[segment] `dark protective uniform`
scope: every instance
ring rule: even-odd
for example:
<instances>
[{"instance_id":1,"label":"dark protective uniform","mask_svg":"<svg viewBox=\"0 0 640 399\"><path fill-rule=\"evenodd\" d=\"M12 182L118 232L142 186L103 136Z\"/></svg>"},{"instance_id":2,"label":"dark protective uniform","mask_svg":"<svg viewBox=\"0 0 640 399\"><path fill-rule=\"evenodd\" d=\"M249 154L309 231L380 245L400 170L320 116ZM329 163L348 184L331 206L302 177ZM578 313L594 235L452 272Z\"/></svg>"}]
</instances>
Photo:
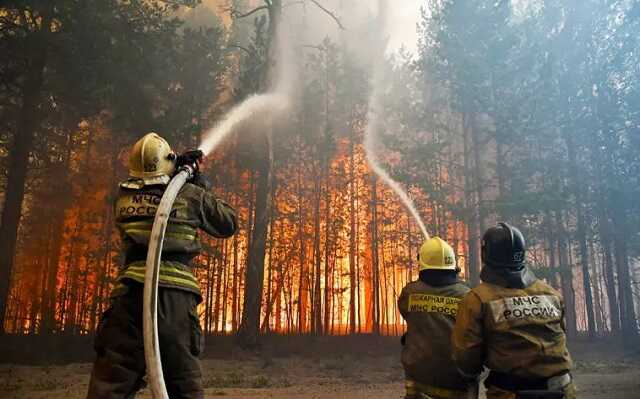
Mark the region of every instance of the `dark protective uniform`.
<instances>
[{"instance_id":1,"label":"dark protective uniform","mask_svg":"<svg viewBox=\"0 0 640 399\"><path fill-rule=\"evenodd\" d=\"M451 336L460 300L469 291L468 287L457 280L455 273L445 280L440 280L425 278L428 284L420 280L409 283L402 291L398 301L399 311L408 324L401 357L407 381L407 398L417 398L426 396L434 399L465 398L472 394L468 382L458 371L452 359L451 346Z\"/></svg>"},{"instance_id":2,"label":"dark protective uniform","mask_svg":"<svg viewBox=\"0 0 640 399\"><path fill-rule=\"evenodd\" d=\"M564 392L564 397L570 399L575 397L575 388L570 381L571 358L567 349L564 322L564 308L562 299L558 292L544 282L535 278L526 267L520 271L496 271L484 266L481 276L484 282L469 292L464 298L460 306L453 334L453 352L455 361L462 372L471 376L479 375L484 364L492 371L486 381L488 399L516 399L518 391L551 391ZM511 288L510 280L518 279L518 272L522 283L520 288Z\"/></svg>"},{"instance_id":3,"label":"dark protective uniform","mask_svg":"<svg viewBox=\"0 0 640 399\"><path fill-rule=\"evenodd\" d=\"M178 195L170 216L164 243L159 281L158 316L158 330L164 377L170 398L203 398L202 375L198 356L203 348L202 333L196 308L201 299L198 283L191 270L191 261L201 250L197 229L201 229L215 237L224 238L233 235L237 228L235 210L197 185L187 183ZM133 398L142 385L145 372L142 320L142 297L147 249L154 217L165 187L161 185L145 186L141 180L132 179L123 182L114 208L116 223L122 237L125 261L111 295L113 303L103 315L96 333L95 346L97 357L92 373L88 395L89 399Z\"/></svg>"}]
</instances>

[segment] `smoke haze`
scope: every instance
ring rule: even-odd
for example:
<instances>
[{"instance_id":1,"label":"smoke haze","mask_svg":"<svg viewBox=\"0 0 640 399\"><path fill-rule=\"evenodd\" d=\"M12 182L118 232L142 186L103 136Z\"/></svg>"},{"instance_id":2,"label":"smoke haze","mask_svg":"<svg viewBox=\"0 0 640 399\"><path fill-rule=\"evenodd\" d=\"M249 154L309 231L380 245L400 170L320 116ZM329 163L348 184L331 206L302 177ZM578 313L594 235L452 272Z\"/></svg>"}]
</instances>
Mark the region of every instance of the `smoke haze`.
<instances>
[{"instance_id":1,"label":"smoke haze","mask_svg":"<svg viewBox=\"0 0 640 399\"><path fill-rule=\"evenodd\" d=\"M359 53L362 66L371 73L371 95L369 101L368 120L364 141L367 159L371 168L396 194L415 220L425 238L429 237L425 226L412 200L399 183L395 181L383 167L376 154L379 149L378 135L384 127L380 121L384 120L383 109L380 105L380 96L384 95L383 85L387 78L383 73L386 54L396 52L400 47L415 52L417 41L417 24L420 13L420 1L412 0L404 2L400 5L390 8L386 0L381 0L376 3L365 1L355 1L348 6L340 2L328 2L336 11L335 17L341 22L328 23L329 15L322 10L303 7L289 9L289 21L302 21L301 24L290 23L281 27L278 37L278 45L275 58L277 63L275 83L269 93L252 95L240 104L234 107L225 115L220 123L204 134L204 141L199 147L205 154L209 154L228 136L249 119L266 118L264 122L270 124L274 117L282 116L289 110L297 78L292 52L292 46L300 47L308 43L317 43L325 37L334 37L348 44ZM375 22L372 32L364 35L358 34L372 18ZM350 15L348 27L344 26L341 15ZM294 44L294 38L299 38L299 42ZM339 24L343 24L343 30Z\"/></svg>"},{"instance_id":2,"label":"smoke haze","mask_svg":"<svg viewBox=\"0 0 640 399\"><path fill-rule=\"evenodd\" d=\"M364 142L367 160L370 167L395 193L410 213L419 227L425 239L429 237L426 227L412 200L404 189L389 174L380 163L376 154L379 149L378 137L384 126L384 109L381 104L381 100L385 93L385 83L390 78L384 74L385 54L396 50L395 46L401 47L405 42L415 43L416 33L415 23L411 24L404 19L408 15L412 15L410 7L416 4L404 4L390 13L387 0L378 0L377 23L379 30L374 37L374 47L377 43L378 49L374 48L370 67L372 79L371 84L371 93L369 101L367 117L368 121ZM406 27L413 26L413 35Z\"/></svg>"},{"instance_id":3,"label":"smoke haze","mask_svg":"<svg viewBox=\"0 0 640 399\"><path fill-rule=\"evenodd\" d=\"M296 81L295 65L292 60L291 41L291 34L282 26L277 34L278 40L275 52L276 65L275 76L271 77L272 84L270 90L266 93L249 96L246 100L232 108L222 119L222 121L203 135L203 141L199 147L205 155L212 153L223 141L227 136L236 131L245 122L251 119L263 118L265 124L270 124L274 119L283 115L290 109L292 92Z\"/></svg>"}]
</instances>

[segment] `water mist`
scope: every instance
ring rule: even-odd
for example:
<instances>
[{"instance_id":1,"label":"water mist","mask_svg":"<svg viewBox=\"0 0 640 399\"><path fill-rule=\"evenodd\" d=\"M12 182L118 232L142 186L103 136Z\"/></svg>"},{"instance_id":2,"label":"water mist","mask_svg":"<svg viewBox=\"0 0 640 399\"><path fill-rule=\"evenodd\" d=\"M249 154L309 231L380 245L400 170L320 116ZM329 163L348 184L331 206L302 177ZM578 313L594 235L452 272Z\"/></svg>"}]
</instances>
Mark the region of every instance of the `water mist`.
<instances>
[{"instance_id":1,"label":"water mist","mask_svg":"<svg viewBox=\"0 0 640 399\"><path fill-rule=\"evenodd\" d=\"M403 189L398 182L396 182L380 164L375 154L376 148L378 145L377 137L382 124L383 107L381 101L384 94L383 86L384 82L384 55L386 51L386 44L380 46L377 56L373 56L372 69L372 91L369 99L367 117L368 121L364 137L365 155L369 165L376 175L380 178L392 189L415 220L419 227L425 239L429 239L429 234L423 221L411 198ZM381 43L386 43L384 36L387 30L387 0L378 0L378 18L382 27L379 38Z\"/></svg>"},{"instance_id":2,"label":"water mist","mask_svg":"<svg viewBox=\"0 0 640 399\"><path fill-rule=\"evenodd\" d=\"M289 98L287 94L283 93L274 92L250 96L241 103L231 109L225 116L221 122L204 134L204 138L199 147L206 156L214 151L218 146L230 133L234 132L239 125L247 120L259 117L265 117L270 119L277 115L283 114L289 107Z\"/></svg>"},{"instance_id":3,"label":"water mist","mask_svg":"<svg viewBox=\"0 0 640 399\"><path fill-rule=\"evenodd\" d=\"M205 156L213 152L227 136L234 132L244 122L262 117L265 124L270 124L276 118L283 115L290 109L291 99L294 83L293 63L291 57L291 50L288 36L281 28L277 34L276 58L277 62L276 72L274 78L275 83L267 93L252 95L228 111L219 123L203 134L203 140L199 147L203 152Z\"/></svg>"}]
</instances>

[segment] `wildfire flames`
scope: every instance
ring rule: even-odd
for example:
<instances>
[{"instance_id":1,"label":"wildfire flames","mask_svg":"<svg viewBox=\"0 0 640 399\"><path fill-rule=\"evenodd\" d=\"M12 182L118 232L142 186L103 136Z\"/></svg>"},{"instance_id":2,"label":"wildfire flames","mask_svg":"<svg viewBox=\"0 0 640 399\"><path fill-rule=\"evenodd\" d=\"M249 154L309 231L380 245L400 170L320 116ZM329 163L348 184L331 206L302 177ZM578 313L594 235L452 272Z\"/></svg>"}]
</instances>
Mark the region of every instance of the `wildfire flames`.
<instances>
[{"instance_id":1,"label":"wildfire flames","mask_svg":"<svg viewBox=\"0 0 640 399\"><path fill-rule=\"evenodd\" d=\"M392 192L374 178L367 167L359 137L339 139L326 173L320 170L320 162L305 162L309 148L298 142L291 160L276 168L267 243L261 330L283 333L313 332L331 334L374 331L386 334L400 334L405 327L395 304L401 288L417 275L416 253L423 236ZM7 331L15 333L50 332L84 334L95 330L99 314L108 307L108 296L120 263L118 234L113 225L111 203L119 179L126 177L120 146L107 130L77 132L79 145L71 160L74 174L41 189L47 193L34 193L28 197L25 228L41 231L36 241L22 242L18 254L6 323ZM203 299L199 309L205 330L211 333L233 333L239 326L243 303L244 281L250 233L254 215L255 175L232 161L233 148L227 148L206 166L215 181L215 192L234 206L239 214L240 230L232 240L218 240L202 237L205 250L195 263L195 273L200 281ZM459 253L464 253L466 228L456 222L449 222L448 237ZM413 195L427 221L433 220L433 210L427 198L414 190ZM44 194L51 196L50 208L32 201Z\"/></svg>"}]
</instances>

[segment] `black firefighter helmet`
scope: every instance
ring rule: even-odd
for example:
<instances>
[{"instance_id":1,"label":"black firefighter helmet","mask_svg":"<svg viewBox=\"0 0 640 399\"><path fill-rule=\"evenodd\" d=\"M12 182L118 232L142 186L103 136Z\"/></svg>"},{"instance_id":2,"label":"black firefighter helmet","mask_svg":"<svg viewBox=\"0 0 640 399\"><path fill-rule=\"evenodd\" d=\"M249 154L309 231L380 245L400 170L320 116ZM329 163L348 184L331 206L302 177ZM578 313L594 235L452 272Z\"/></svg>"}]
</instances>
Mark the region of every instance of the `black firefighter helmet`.
<instances>
[{"instance_id":1,"label":"black firefighter helmet","mask_svg":"<svg viewBox=\"0 0 640 399\"><path fill-rule=\"evenodd\" d=\"M499 268L520 269L524 267L525 255L525 240L521 232L516 228L506 223L500 222L497 226L487 229L483 236L482 240L481 255L483 263L490 267Z\"/></svg>"}]
</instances>

